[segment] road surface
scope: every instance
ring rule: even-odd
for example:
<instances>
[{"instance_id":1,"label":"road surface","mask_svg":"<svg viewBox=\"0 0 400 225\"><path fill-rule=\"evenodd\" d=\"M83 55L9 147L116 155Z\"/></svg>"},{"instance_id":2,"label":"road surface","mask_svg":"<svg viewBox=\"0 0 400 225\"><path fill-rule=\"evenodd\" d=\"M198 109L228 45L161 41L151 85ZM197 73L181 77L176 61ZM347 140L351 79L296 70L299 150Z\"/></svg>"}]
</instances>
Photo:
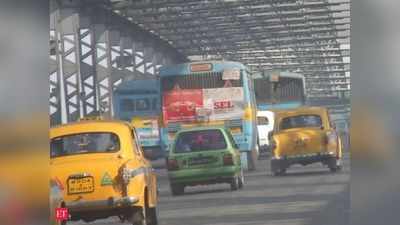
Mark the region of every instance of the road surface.
<instances>
[{"instance_id":1,"label":"road surface","mask_svg":"<svg viewBox=\"0 0 400 225\"><path fill-rule=\"evenodd\" d=\"M245 185L244 189L232 192L228 184L192 187L186 188L185 196L172 197L170 193L166 171L162 169L156 169L159 176L160 195L159 208L159 225L166 225L295 225L347 225L349 218L350 199L349 192L350 170L350 160L346 154L343 161L344 165L343 171L336 173L331 173L328 168L323 167L319 164L314 164L306 167L296 166L291 167L283 177L272 177L269 168L269 160L258 160L258 169L254 172L246 172L245 177ZM121 224L117 218L111 218L104 220L100 220L88 224L100 225ZM70 224L87 224L83 222L75 222Z\"/></svg>"}]
</instances>

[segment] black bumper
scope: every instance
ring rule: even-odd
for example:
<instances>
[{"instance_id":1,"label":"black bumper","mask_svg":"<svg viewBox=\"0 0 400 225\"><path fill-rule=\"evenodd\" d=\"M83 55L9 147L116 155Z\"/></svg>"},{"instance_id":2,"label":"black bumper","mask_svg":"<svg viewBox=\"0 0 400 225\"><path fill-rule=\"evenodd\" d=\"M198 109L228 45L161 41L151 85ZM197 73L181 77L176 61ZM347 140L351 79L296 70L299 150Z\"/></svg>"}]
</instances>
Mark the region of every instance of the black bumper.
<instances>
[{"instance_id":1,"label":"black bumper","mask_svg":"<svg viewBox=\"0 0 400 225\"><path fill-rule=\"evenodd\" d=\"M288 157L286 156L278 159L274 158L271 159L271 167L273 168L277 168L288 167L291 165L297 164L306 165L314 163L321 162L327 165L329 161L336 158L337 157L333 154L323 153L318 153L320 154L300 155Z\"/></svg>"}]
</instances>

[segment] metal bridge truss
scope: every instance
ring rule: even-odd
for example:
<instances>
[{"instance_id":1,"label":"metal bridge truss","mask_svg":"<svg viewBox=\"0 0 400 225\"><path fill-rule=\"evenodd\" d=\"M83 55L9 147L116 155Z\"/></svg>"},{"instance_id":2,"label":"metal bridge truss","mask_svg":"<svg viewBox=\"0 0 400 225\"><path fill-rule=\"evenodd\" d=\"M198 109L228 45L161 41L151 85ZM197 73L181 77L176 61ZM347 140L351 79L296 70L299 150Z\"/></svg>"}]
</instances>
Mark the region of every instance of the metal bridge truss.
<instances>
[{"instance_id":1,"label":"metal bridge truss","mask_svg":"<svg viewBox=\"0 0 400 225\"><path fill-rule=\"evenodd\" d=\"M350 0L109 0L106 7L118 14L132 21L150 32L158 35L190 58L235 60L247 64L253 71L270 70L284 70L303 73L307 79L309 97L319 98L348 96L350 89L349 46L350 24Z\"/></svg>"},{"instance_id":2,"label":"metal bridge truss","mask_svg":"<svg viewBox=\"0 0 400 225\"><path fill-rule=\"evenodd\" d=\"M50 29L50 108L51 124L56 124L70 122L89 115L97 115L100 111L107 116L112 116L112 90L124 80L131 79L152 77L156 76L159 66L188 60L167 42L141 28L111 11L89 1L65 0L51 0Z\"/></svg>"}]
</instances>

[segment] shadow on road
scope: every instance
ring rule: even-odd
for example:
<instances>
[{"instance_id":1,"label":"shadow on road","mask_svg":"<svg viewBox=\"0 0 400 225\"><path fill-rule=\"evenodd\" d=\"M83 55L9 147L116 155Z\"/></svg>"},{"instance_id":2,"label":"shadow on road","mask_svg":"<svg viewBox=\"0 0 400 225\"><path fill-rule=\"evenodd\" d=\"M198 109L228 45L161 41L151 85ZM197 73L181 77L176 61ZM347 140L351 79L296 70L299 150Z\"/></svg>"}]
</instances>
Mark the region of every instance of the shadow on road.
<instances>
[{"instance_id":1,"label":"shadow on road","mask_svg":"<svg viewBox=\"0 0 400 225\"><path fill-rule=\"evenodd\" d=\"M284 175L278 176L273 176L273 177L277 178L286 177L296 177L309 176L313 176L330 175L334 175L340 173L340 172L333 173L329 171L304 171L298 172L292 171L294 172L288 171L290 172L286 172ZM271 176L273 175L272 174L268 174Z\"/></svg>"},{"instance_id":2,"label":"shadow on road","mask_svg":"<svg viewBox=\"0 0 400 225\"><path fill-rule=\"evenodd\" d=\"M205 194L216 193L231 192L230 188L228 187L223 189L222 188L216 189L199 190L198 189L196 190L192 190L186 191L186 189L184 195L188 196L195 195ZM196 187L200 187L202 186L198 186Z\"/></svg>"}]
</instances>

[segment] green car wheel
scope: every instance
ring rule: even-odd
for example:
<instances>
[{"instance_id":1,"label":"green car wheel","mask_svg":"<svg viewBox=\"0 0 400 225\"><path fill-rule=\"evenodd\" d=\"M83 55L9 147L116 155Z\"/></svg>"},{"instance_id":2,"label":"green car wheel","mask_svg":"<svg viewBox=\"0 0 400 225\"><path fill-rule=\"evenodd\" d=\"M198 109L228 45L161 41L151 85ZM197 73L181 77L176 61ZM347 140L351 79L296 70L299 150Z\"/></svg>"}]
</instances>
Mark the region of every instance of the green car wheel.
<instances>
[{"instance_id":1,"label":"green car wheel","mask_svg":"<svg viewBox=\"0 0 400 225\"><path fill-rule=\"evenodd\" d=\"M184 188L186 188L182 185L177 184L173 184L172 186L171 184L171 192L173 196L177 196L185 194L184 193Z\"/></svg>"},{"instance_id":2,"label":"green car wheel","mask_svg":"<svg viewBox=\"0 0 400 225\"><path fill-rule=\"evenodd\" d=\"M230 184L231 190L234 191L238 190L240 185L240 180L239 176L234 176L231 181Z\"/></svg>"},{"instance_id":3,"label":"green car wheel","mask_svg":"<svg viewBox=\"0 0 400 225\"><path fill-rule=\"evenodd\" d=\"M244 177L243 170L241 170L239 178L239 187L238 185L239 189L242 189L244 186Z\"/></svg>"},{"instance_id":4,"label":"green car wheel","mask_svg":"<svg viewBox=\"0 0 400 225\"><path fill-rule=\"evenodd\" d=\"M184 188L188 186L209 185L223 183L230 184L232 190L236 190L242 188L244 183L243 173L241 165L241 154L230 132L224 128L216 127L201 127L178 131L176 137L167 158L167 164L169 181L171 185L171 191L172 195L180 195L184 193Z\"/></svg>"}]
</instances>

